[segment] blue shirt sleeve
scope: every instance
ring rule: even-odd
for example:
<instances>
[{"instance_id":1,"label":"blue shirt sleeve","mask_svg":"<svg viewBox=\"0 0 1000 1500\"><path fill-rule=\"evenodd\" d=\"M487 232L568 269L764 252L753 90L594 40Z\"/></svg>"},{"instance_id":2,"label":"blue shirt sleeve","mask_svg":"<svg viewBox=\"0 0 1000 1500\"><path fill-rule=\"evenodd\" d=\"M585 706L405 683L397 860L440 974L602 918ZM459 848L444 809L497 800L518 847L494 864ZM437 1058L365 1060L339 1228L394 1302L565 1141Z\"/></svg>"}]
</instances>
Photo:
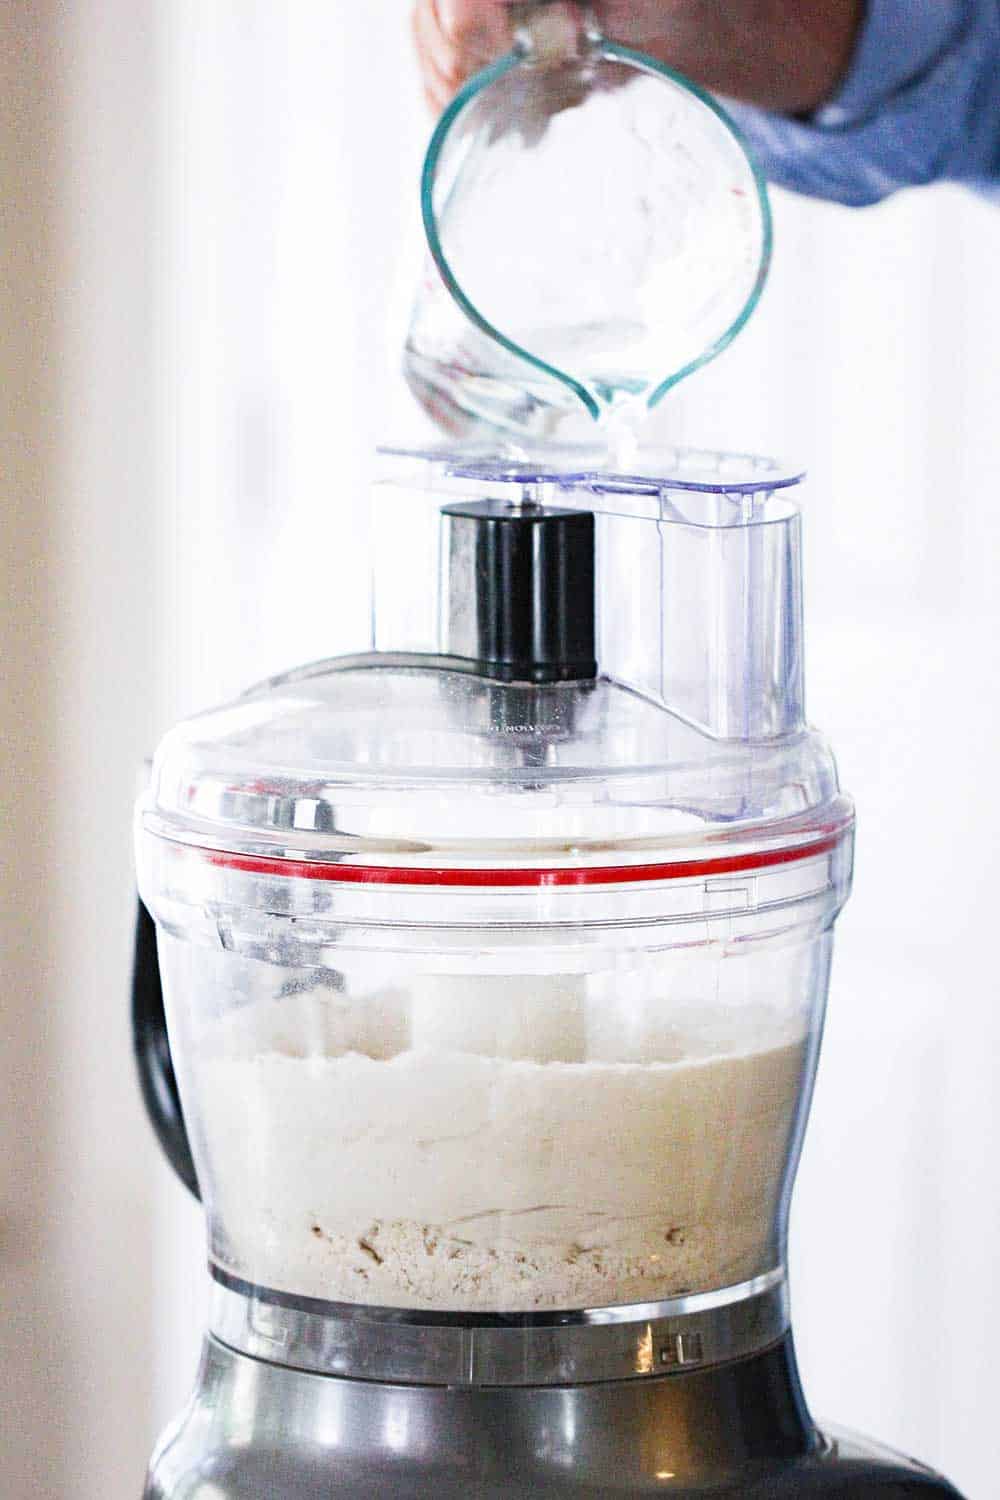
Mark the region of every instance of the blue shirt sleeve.
<instances>
[{"instance_id":1,"label":"blue shirt sleeve","mask_svg":"<svg viewBox=\"0 0 1000 1500\"><path fill-rule=\"evenodd\" d=\"M900 188L942 180L963 182L1000 199L1000 0L870 0L849 73L836 97L807 120L776 116L741 105L728 106L770 180L801 193L857 206L876 202Z\"/></svg>"}]
</instances>

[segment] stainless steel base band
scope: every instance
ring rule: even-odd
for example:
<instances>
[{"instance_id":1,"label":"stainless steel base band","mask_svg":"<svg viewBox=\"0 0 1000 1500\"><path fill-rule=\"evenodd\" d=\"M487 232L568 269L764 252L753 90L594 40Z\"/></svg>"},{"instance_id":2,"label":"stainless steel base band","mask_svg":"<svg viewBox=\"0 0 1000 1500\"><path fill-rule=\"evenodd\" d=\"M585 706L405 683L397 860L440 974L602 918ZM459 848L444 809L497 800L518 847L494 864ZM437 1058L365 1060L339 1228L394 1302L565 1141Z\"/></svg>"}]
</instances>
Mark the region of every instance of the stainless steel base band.
<instances>
[{"instance_id":1,"label":"stainless steel base band","mask_svg":"<svg viewBox=\"0 0 1000 1500\"><path fill-rule=\"evenodd\" d=\"M783 1269L721 1291L651 1304L561 1314L479 1318L474 1315L439 1315L319 1302L244 1284L213 1267L214 1284L210 1316L211 1331L224 1345L250 1356L304 1371L388 1383L478 1387L577 1385L646 1377L707 1368L759 1353L779 1340L789 1327L787 1287Z\"/></svg>"}]
</instances>

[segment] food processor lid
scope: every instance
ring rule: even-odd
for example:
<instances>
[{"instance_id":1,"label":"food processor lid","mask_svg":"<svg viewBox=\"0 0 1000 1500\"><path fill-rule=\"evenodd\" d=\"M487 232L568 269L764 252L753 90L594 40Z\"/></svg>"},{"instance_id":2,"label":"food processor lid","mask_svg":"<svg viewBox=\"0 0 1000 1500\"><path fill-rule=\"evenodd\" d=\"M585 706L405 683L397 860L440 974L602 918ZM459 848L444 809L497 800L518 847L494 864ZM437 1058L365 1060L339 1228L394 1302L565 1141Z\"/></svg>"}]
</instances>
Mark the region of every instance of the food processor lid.
<instances>
[{"instance_id":1,"label":"food processor lid","mask_svg":"<svg viewBox=\"0 0 1000 1500\"><path fill-rule=\"evenodd\" d=\"M656 852L734 840L734 835L809 841L816 829L800 815L836 796L831 761L822 741L807 732L790 743L753 747L717 742L621 683L607 679L548 685L501 684L474 673L452 659L374 653L304 668L255 689L230 706L191 720L167 735L155 760L146 824L166 837L249 854L303 860L354 857L379 865L535 865L592 858L600 864L655 863Z\"/></svg>"},{"instance_id":2,"label":"food processor lid","mask_svg":"<svg viewBox=\"0 0 1000 1500\"><path fill-rule=\"evenodd\" d=\"M262 683L231 704L180 724L161 743L140 819L151 834L227 856L234 867L319 879L412 883L555 884L663 878L700 871L715 874L798 858L840 837L851 821L829 748L802 720L796 606L788 597L798 572L777 567L797 538L797 511L781 494L794 480L776 469L731 460L660 458L661 478L455 454L387 450L376 508L373 650L305 667ZM528 611L561 582L574 618L550 639L533 625L526 637L503 611L521 589ZM483 588L484 559L498 559L510 589ZM744 702L760 700L755 673L775 700L768 714L747 714ZM495 534L509 523L534 541L521 551ZM684 598L669 587L674 574L684 579ZM700 565L705 598L691 591ZM396 566L381 567L383 543ZM590 614L580 597L593 590Z\"/></svg>"}]
</instances>

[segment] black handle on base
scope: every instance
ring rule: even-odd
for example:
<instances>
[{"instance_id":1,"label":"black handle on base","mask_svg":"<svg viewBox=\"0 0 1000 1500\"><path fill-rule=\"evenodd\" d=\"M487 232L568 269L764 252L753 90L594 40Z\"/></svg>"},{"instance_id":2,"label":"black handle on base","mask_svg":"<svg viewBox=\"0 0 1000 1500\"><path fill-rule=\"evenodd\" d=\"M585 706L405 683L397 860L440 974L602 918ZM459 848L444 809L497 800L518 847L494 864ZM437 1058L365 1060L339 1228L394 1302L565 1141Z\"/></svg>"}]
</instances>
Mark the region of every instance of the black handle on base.
<instances>
[{"instance_id":1,"label":"black handle on base","mask_svg":"<svg viewBox=\"0 0 1000 1500\"><path fill-rule=\"evenodd\" d=\"M200 1193L169 1046L157 949L155 923L140 898L138 905L132 978L132 1014L133 1044L141 1091L147 1112L161 1146L180 1180L200 1200Z\"/></svg>"}]
</instances>

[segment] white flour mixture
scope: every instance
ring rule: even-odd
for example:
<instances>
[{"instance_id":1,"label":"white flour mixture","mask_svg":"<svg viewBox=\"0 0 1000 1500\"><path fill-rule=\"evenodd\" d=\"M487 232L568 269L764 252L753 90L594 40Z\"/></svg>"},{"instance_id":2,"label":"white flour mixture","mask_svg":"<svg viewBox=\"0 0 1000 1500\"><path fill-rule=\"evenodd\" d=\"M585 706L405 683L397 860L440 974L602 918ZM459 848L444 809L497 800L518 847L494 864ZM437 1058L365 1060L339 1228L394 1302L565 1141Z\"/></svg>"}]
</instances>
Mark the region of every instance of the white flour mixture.
<instances>
[{"instance_id":1,"label":"white flour mixture","mask_svg":"<svg viewBox=\"0 0 1000 1500\"><path fill-rule=\"evenodd\" d=\"M247 1006L227 1018L199 1051L196 1083L216 1187L213 1218L215 1258L245 1280L313 1297L397 1307L506 1311L600 1306L651 1300L738 1283L772 1266L775 1215L804 1065L806 1041L765 1006L743 1006L738 1020L670 1011L670 1025L630 1027L605 1001L585 997L582 980L547 978L529 980L426 978L407 996L394 992L349 1001L326 990Z\"/></svg>"}]
</instances>

